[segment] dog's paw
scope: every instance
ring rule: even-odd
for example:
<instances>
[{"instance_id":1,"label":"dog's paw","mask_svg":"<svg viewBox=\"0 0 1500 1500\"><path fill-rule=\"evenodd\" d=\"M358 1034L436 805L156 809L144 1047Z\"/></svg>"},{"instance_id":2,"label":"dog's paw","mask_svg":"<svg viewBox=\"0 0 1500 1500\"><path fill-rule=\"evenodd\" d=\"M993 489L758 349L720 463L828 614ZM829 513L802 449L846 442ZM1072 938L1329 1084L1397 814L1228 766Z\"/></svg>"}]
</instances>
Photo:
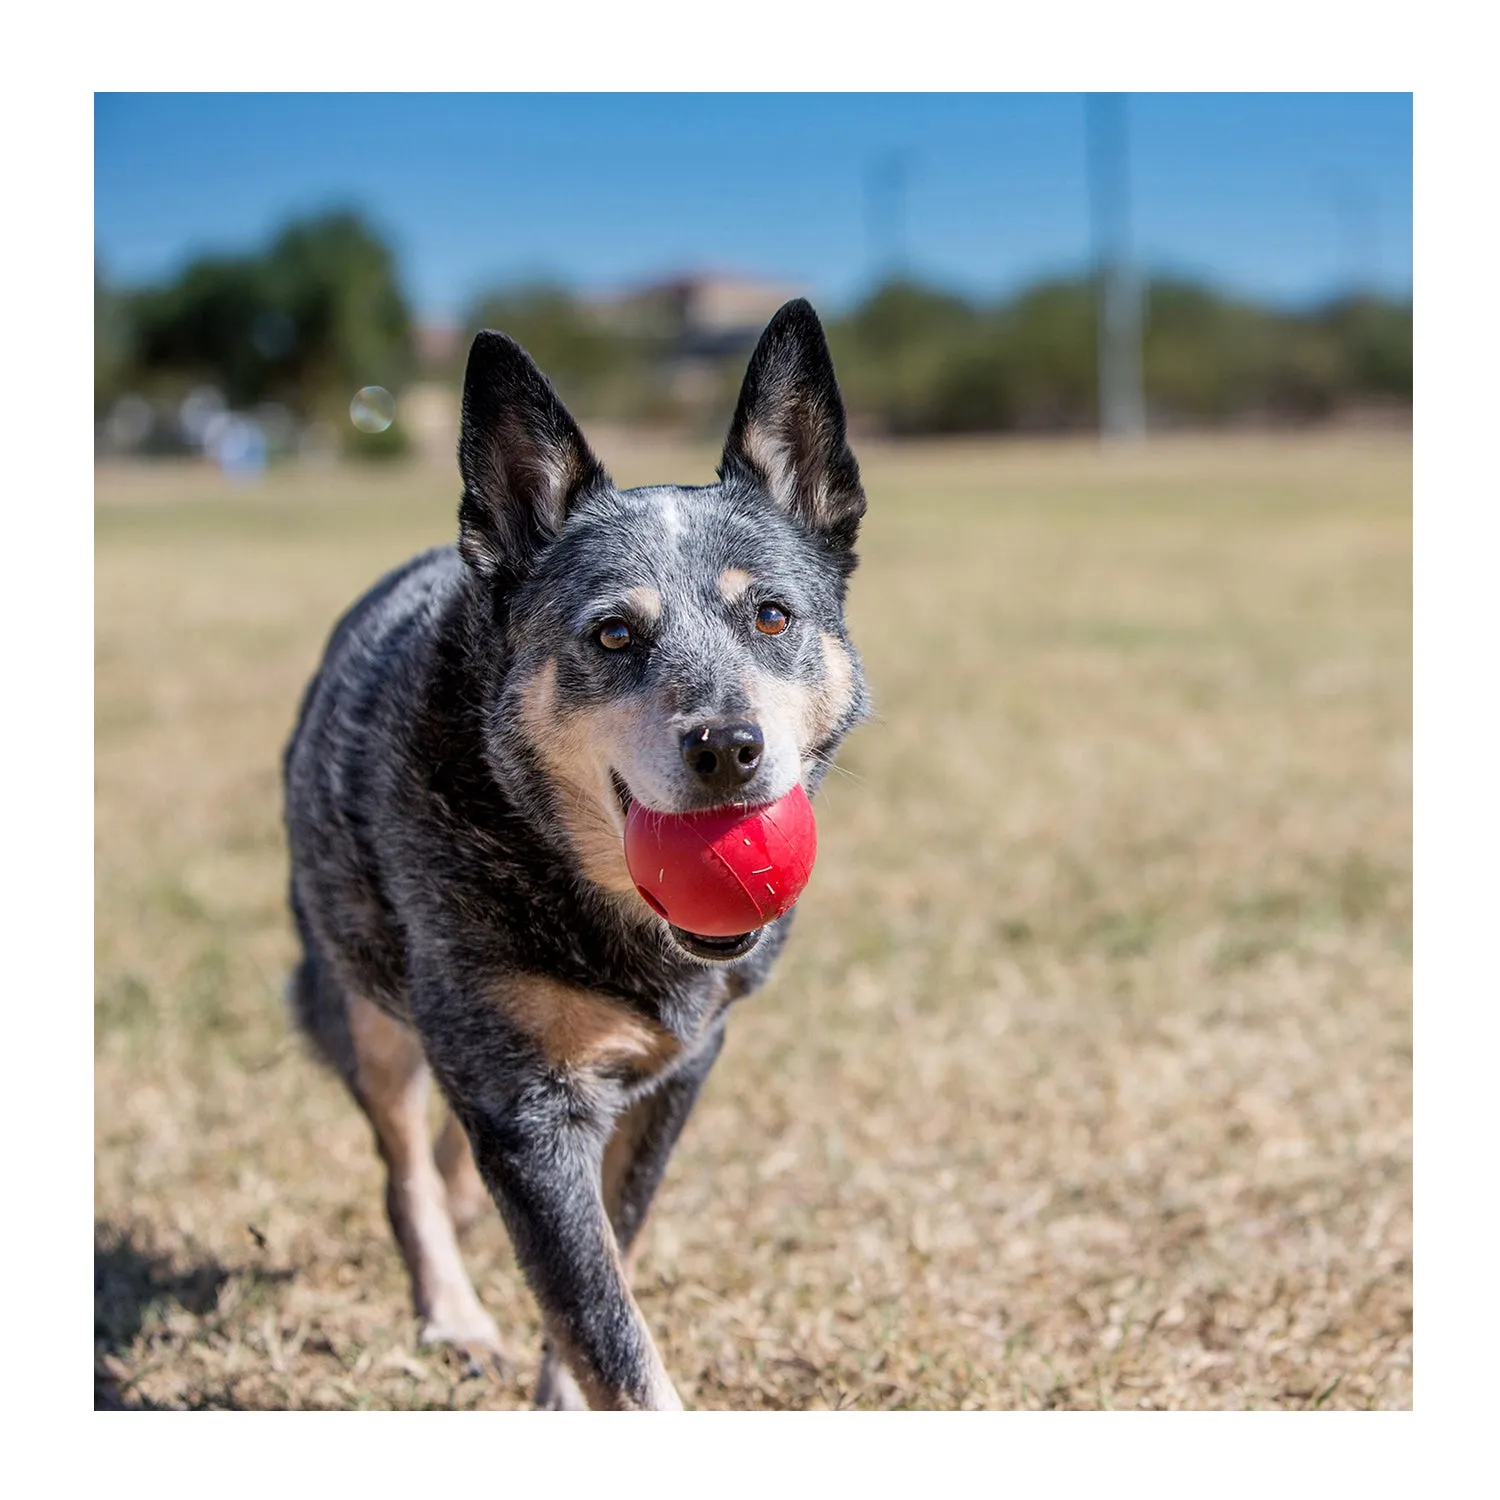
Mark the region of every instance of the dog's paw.
<instances>
[{"instance_id":1,"label":"dog's paw","mask_svg":"<svg viewBox=\"0 0 1500 1500\"><path fill-rule=\"evenodd\" d=\"M443 1350L456 1363L464 1378L486 1377L497 1380L505 1378L513 1367L513 1360L504 1345L492 1320L485 1318L481 1321L459 1323L430 1320L423 1325L419 1337L421 1346Z\"/></svg>"}]
</instances>

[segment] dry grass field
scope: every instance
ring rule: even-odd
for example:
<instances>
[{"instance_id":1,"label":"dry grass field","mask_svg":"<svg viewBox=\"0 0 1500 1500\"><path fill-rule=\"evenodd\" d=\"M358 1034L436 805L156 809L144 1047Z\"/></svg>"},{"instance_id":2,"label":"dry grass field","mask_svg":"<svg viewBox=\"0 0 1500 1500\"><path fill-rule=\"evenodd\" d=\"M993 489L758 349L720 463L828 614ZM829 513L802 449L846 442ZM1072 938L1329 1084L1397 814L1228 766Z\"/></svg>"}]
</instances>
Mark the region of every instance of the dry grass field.
<instances>
[{"instance_id":1,"label":"dry grass field","mask_svg":"<svg viewBox=\"0 0 1500 1500\"><path fill-rule=\"evenodd\" d=\"M776 981L733 1016L729 1044L664 1184L642 1263L638 1297L687 1404L701 1408L1406 1407L1411 1404L1411 447L1389 437L1165 442L1108 463L1088 447L975 445L866 451L871 510L850 609L881 713L852 739L820 803L821 861ZM496 1215L467 1242L477 1286L522 1358L498 1384L418 1346L366 1125L290 1034L279 995L290 954L277 758L333 617L386 566L453 531L454 476L412 469L285 476L249 492L189 470L100 471L96 517L96 1404L134 1408L522 1408L536 1374L538 1323ZM708 479L709 454L599 444L620 482Z\"/></svg>"}]
</instances>

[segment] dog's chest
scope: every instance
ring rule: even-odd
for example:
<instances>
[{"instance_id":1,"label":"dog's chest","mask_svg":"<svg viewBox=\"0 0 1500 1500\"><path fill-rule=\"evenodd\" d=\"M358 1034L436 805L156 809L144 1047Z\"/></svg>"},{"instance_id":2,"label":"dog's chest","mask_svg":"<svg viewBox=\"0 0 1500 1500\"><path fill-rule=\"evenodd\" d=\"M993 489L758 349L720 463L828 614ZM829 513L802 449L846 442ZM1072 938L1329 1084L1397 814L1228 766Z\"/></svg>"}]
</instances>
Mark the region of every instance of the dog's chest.
<instances>
[{"instance_id":1,"label":"dog's chest","mask_svg":"<svg viewBox=\"0 0 1500 1500\"><path fill-rule=\"evenodd\" d=\"M576 1075L610 1075L640 1084L667 1073L696 1052L716 1026L734 995L730 978L716 972L654 1017L616 996L537 974L515 975L498 982L491 993L508 1022L537 1048L549 1069Z\"/></svg>"}]
</instances>

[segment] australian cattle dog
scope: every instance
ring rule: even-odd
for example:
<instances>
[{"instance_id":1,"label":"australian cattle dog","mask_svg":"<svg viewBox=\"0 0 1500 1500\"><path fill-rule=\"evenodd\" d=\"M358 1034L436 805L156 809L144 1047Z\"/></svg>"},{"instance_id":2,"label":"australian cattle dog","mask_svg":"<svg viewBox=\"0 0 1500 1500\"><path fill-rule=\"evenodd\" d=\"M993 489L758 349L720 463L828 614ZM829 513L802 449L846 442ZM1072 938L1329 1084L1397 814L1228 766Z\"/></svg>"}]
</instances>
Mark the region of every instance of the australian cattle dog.
<instances>
[{"instance_id":1,"label":"australian cattle dog","mask_svg":"<svg viewBox=\"0 0 1500 1500\"><path fill-rule=\"evenodd\" d=\"M715 485L616 488L537 365L505 334L480 332L471 348L463 388L458 543L419 555L378 582L336 625L284 759L292 908L303 951L289 988L296 1016L368 1115L387 1172L387 1213L407 1266L423 1339L457 1345L471 1360L499 1363L502 1343L460 1260L456 1231L493 1200L542 1314L546 1345L536 1400L540 1407L666 1409L682 1405L629 1289L638 1234L675 1142L723 1042L727 1009L763 983L787 937L791 914L753 932L708 938L672 927L637 894L621 849L631 803L668 813L772 803L798 785L814 793L843 737L868 711L862 668L844 627L844 600L865 499L824 334L812 307L798 299L776 313L751 357ZM429 1079L435 1076L449 1114L434 1144L426 1126Z\"/></svg>"}]
</instances>

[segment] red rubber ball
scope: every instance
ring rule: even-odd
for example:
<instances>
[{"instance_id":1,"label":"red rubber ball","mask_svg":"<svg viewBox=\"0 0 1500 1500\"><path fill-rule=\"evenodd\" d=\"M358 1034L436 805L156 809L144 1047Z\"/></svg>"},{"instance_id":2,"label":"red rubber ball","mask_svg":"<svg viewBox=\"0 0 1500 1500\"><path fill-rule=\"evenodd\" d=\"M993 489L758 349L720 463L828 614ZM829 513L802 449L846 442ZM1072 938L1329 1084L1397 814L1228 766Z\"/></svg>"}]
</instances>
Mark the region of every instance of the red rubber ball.
<instances>
[{"instance_id":1,"label":"red rubber ball","mask_svg":"<svg viewBox=\"0 0 1500 1500\"><path fill-rule=\"evenodd\" d=\"M800 784L773 804L751 809L729 807L683 814L664 814L634 803L628 813L625 836L625 860L640 895L656 912L681 929L705 937L732 937L760 928L788 911L806 887L816 855L816 828L813 810Z\"/></svg>"}]
</instances>

